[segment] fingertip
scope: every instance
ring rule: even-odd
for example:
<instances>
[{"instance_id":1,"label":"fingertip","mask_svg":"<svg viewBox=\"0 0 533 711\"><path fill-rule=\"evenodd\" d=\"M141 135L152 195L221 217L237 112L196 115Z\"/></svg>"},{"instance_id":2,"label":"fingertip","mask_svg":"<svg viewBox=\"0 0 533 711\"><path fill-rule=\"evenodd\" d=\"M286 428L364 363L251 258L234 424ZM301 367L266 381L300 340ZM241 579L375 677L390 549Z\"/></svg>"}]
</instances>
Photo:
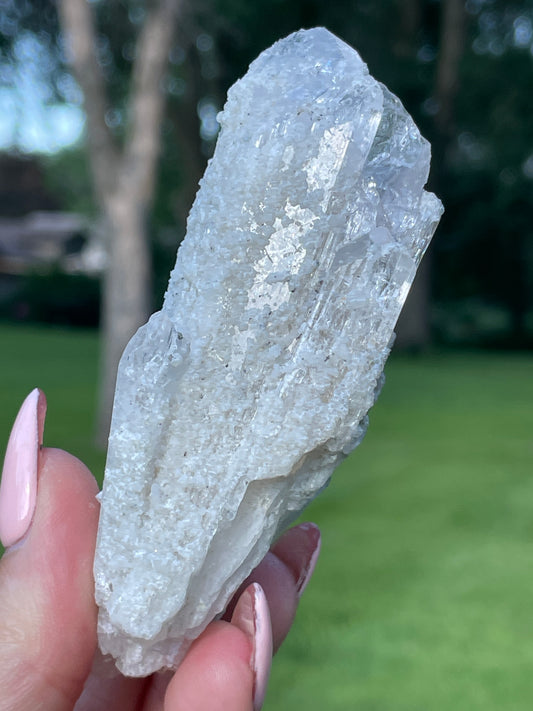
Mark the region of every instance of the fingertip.
<instances>
[{"instance_id":1,"label":"fingertip","mask_svg":"<svg viewBox=\"0 0 533 711\"><path fill-rule=\"evenodd\" d=\"M52 504L70 509L81 507L86 510L88 518L98 520L99 504L96 498L99 490L96 480L85 464L75 456L64 450L53 448L43 448L41 453L39 477L39 487L42 492L44 501L40 502L42 508L48 505Z\"/></svg>"},{"instance_id":2,"label":"fingertip","mask_svg":"<svg viewBox=\"0 0 533 711\"><path fill-rule=\"evenodd\" d=\"M311 578L317 562L321 547L321 533L319 527L311 522L305 522L290 529L279 539L271 550L292 572L296 585L298 598L301 597Z\"/></svg>"},{"instance_id":3,"label":"fingertip","mask_svg":"<svg viewBox=\"0 0 533 711\"><path fill-rule=\"evenodd\" d=\"M165 711L253 711L253 702L254 676L251 661L253 653L253 643L248 634L238 627L228 622L217 621L210 624L207 628L193 644L188 653L171 680L166 691L164 707Z\"/></svg>"},{"instance_id":4,"label":"fingertip","mask_svg":"<svg viewBox=\"0 0 533 711\"><path fill-rule=\"evenodd\" d=\"M41 390L34 388L24 400L14 421L6 449L0 484L0 539L3 545L8 548L20 541L28 531L35 511L40 453L46 408L46 400Z\"/></svg>"},{"instance_id":5,"label":"fingertip","mask_svg":"<svg viewBox=\"0 0 533 711\"><path fill-rule=\"evenodd\" d=\"M63 601L64 609L61 614L65 620L69 618L71 629L85 624L89 637L96 646L96 606L94 598L93 563L100 506L96 498L98 486L90 471L81 461L66 451L58 449L44 449L42 453L39 482L38 500L34 522L29 533L35 568L45 582L51 598L57 601Z\"/></svg>"},{"instance_id":6,"label":"fingertip","mask_svg":"<svg viewBox=\"0 0 533 711\"><path fill-rule=\"evenodd\" d=\"M253 695L253 703L254 711L258 711L262 706L270 673L273 650L272 628L269 608L266 596L261 586L257 583L252 583L242 594L236 605L230 622L246 633L252 641L253 645L252 656L250 660L254 676Z\"/></svg>"},{"instance_id":7,"label":"fingertip","mask_svg":"<svg viewBox=\"0 0 533 711\"><path fill-rule=\"evenodd\" d=\"M320 552L321 536L318 526L312 523L302 523L286 531L267 554L259 565L241 585L227 607L223 619L231 620L237 603L245 589L253 582L258 582L265 592L271 615L274 652L278 650L292 626L300 598L311 578Z\"/></svg>"},{"instance_id":8,"label":"fingertip","mask_svg":"<svg viewBox=\"0 0 533 711\"><path fill-rule=\"evenodd\" d=\"M0 591L0 606L10 621L0 625L0 634L9 635L12 652L5 659L0 648L0 664L7 686L20 695L23 687L29 695L26 704L55 698L77 698L89 671L96 646L96 611L92 570L99 509L95 496L99 489L88 469L76 458L64 451L55 449L42 449L40 453L36 507L29 529L24 537L9 549L1 560ZM58 702L56 708L64 708Z\"/></svg>"}]
</instances>

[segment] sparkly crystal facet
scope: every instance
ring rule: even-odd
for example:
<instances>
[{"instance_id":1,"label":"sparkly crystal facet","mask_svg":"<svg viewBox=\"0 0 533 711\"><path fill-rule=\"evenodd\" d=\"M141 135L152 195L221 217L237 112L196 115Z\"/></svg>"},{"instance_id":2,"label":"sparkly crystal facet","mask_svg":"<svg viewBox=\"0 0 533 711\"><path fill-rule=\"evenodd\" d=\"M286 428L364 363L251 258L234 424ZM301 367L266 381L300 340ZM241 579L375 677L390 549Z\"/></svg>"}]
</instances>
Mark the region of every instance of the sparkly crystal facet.
<instances>
[{"instance_id":1,"label":"sparkly crystal facet","mask_svg":"<svg viewBox=\"0 0 533 711\"><path fill-rule=\"evenodd\" d=\"M230 89L215 154L203 178L162 309L131 339L120 365L104 487L95 568L100 644L125 674L140 675L178 664L189 644L224 607L235 589L265 554L272 540L328 482L335 467L361 440L380 383L397 317L442 210L439 200L423 190L429 172L430 148L397 98L370 76L358 53L323 28L297 32L261 54L244 77Z\"/></svg>"}]
</instances>

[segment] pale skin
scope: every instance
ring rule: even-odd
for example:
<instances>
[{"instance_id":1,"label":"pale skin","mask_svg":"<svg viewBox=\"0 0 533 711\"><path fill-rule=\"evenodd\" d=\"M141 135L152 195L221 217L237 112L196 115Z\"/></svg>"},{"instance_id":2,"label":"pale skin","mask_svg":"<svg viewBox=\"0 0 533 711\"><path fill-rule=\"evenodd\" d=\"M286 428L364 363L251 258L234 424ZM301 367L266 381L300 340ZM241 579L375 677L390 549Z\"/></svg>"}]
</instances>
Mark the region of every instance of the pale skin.
<instances>
[{"instance_id":1,"label":"pale skin","mask_svg":"<svg viewBox=\"0 0 533 711\"><path fill-rule=\"evenodd\" d=\"M131 679L118 674L110 675L97 653L96 620L92 566L99 510L96 482L85 466L72 455L58 449L43 449L39 457L38 488L36 507L30 527L22 539L9 547L0 561L0 711L208 711L254 711L254 674L250 665L253 643L234 612L233 622L223 620L212 622L193 645L177 671L154 675L146 679ZM252 580L260 583L265 593L271 615L273 648L277 649L291 627L300 595L311 571L309 529L297 527L285 534L236 595L236 599Z\"/></svg>"}]
</instances>

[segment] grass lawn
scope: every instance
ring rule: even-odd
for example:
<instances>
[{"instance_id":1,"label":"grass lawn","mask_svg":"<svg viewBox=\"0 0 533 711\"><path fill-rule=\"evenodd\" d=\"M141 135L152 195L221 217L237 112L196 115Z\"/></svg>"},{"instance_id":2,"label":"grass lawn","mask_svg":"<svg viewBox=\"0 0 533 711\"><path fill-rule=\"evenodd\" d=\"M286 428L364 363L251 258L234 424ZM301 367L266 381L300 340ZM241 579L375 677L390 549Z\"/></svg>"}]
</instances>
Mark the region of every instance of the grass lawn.
<instances>
[{"instance_id":1,"label":"grass lawn","mask_svg":"<svg viewBox=\"0 0 533 711\"><path fill-rule=\"evenodd\" d=\"M371 417L369 432L363 443L339 469L330 486L305 514L320 524L324 535L323 550L314 580L306 591L294 630L277 657L265 710L276 711L356 711L519 711L529 709L533 698L533 622L530 601L533 595L533 433L531 413L533 398L533 355L442 354L418 359L394 357L387 367L387 382ZM46 391L50 405L44 443L70 449L100 474L104 457L91 447L97 344L94 334L1 326L0 331L0 439L4 444L21 399L36 384Z\"/></svg>"},{"instance_id":2,"label":"grass lawn","mask_svg":"<svg viewBox=\"0 0 533 711\"><path fill-rule=\"evenodd\" d=\"M0 328L0 447L5 446L13 421L24 397L35 387L43 389L47 396L48 408L45 432L45 445L67 449L84 461L101 481L106 456L92 447L96 404L95 387L99 355L97 339L93 331L63 330L48 328L9 326L1 323Z\"/></svg>"}]
</instances>

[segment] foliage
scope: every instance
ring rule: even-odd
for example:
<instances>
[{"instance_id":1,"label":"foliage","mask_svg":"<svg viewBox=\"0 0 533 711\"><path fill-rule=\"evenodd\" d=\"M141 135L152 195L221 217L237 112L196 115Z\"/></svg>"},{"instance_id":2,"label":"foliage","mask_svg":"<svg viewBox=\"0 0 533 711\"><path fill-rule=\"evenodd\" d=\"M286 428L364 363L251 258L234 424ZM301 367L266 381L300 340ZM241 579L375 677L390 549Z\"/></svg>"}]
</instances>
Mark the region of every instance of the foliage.
<instances>
[{"instance_id":1,"label":"foliage","mask_svg":"<svg viewBox=\"0 0 533 711\"><path fill-rule=\"evenodd\" d=\"M503 340L513 346L531 345L533 335L528 326L527 317L533 306L533 232L531 226L533 207L533 127L529 118L533 112L533 94L531 90L533 74L532 42L533 2L502 3L477 3L483 8L471 19L470 40L461 68L461 87L457 96L454 135L448 150L442 184L443 196L447 210L443 223L442 236L438 243L438 270L436 274L436 295L443 303L482 297L486 305L504 308L508 315L508 327Z\"/></svg>"},{"instance_id":2,"label":"foliage","mask_svg":"<svg viewBox=\"0 0 533 711\"><path fill-rule=\"evenodd\" d=\"M44 172L44 181L49 191L58 197L64 210L80 213L94 219L97 215L89 178L89 167L85 150L79 146L73 146L56 153L45 156L41 159Z\"/></svg>"},{"instance_id":3,"label":"foliage","mask_svg":"<svg viewBox=\"0 0 533 711\"><path fill-rule=\"evenodd\" d=\"M184 231L186 217L207 158L213 150L216 127L214 116L222 106L227 88L245 71L249 62L271 42L301 27L325 25L359 50L373 74L398 94L434 148L434 159L430 184L447 207L432 250L433 295L440 324L450 324L437 336L444 341L457 339L456 314L471 312L473 330L479 329L479 342L490 342L496 329L503 341L516 346L529 345L532 339L533 240L531 231L533 164L533 94L532 89L533 0L466 0L463 4L464 32L456 39L460 45L460 61L451 96L451 116L445 128L439 120L440 102L438 81L446 40L443 34L445 12L451 0L356 0L336 0L326 3L315 0L204 0L186 5L171 54L169 73L164 83L168 96L158 188L151 221L157 265L155 303L159 304L166 271ZM110 107L106 120L119 140L124 127L128 78L134 58L134 45L147 5L139 0L93 2L100 26L99 59L110 85ZM27 0L23 3L8 2L8 14L17 30L10 32L2 45L5 58L22 30L47 38L49 52L55 56L55 86L66 87L60 45L50 3L45 0ZM80 180L81 164L60 159L47 167L57 186L65 178L63 195L66 205L80 205L88 195ZM491 328L486 314L504 310L506 327ZM43 26L39 30L38 11L44 12Z\"/></svg>"},{"instance_id":4,"label":"foliage","mask_svg":"<svg viewBox=\"0 0 533 711\"><path fill-rule=\"evenodd\" d=\"M94 327L98 325L100 313L100 284L98 279L81 274L68 274L57 267L46 272L33 272L21 277L16 287L8 298L0 302L0 318L33 323L44 323L69 326Z\"/></svg>"}]
</instances>

